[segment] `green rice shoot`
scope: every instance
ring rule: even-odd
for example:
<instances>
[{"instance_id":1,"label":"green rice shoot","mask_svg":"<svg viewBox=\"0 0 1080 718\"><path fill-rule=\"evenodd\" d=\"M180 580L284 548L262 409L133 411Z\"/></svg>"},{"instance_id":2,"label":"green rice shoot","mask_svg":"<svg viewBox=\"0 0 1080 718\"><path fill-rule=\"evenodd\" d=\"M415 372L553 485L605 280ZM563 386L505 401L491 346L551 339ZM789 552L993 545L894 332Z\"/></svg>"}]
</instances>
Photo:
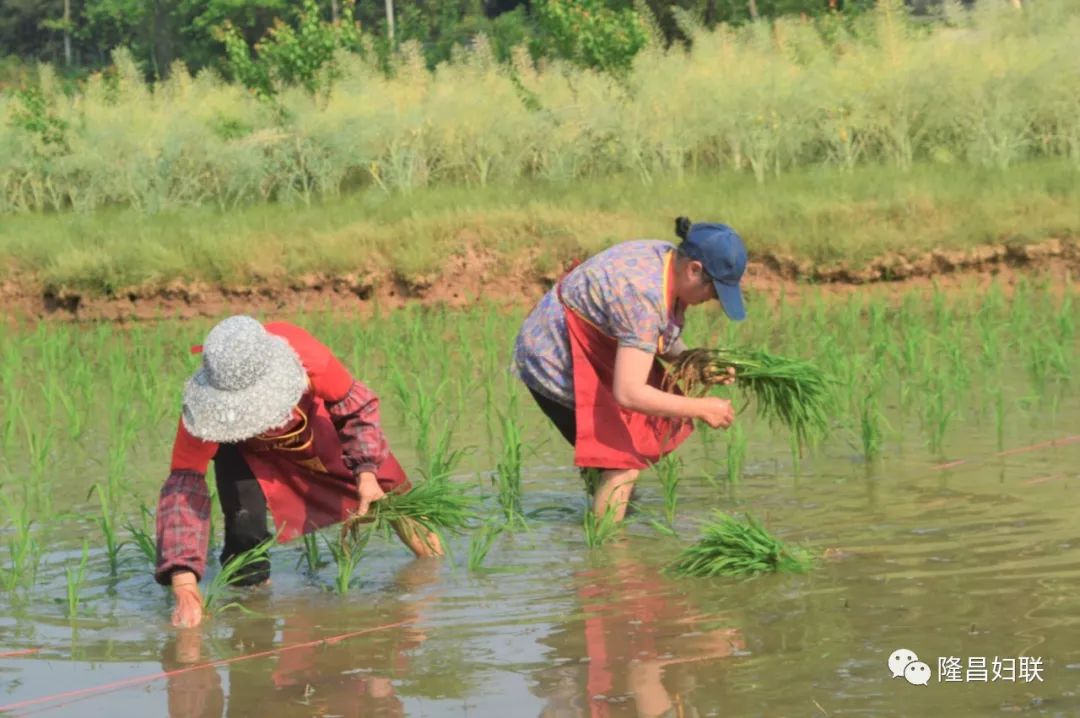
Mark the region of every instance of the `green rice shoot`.
<instances>
[{"instance_id":1,"label":"green rice shoot","mask_svg":"<svg viewBox=\"0 0 1080 718\"><path fill-rule=\"evenodd\" d=\"M239 553L230 558L208 584L203 599L204 611L209 615L223 612L231 608L243 608L234 602L221 605L226 592L237 582L245 578L251 573L269 565L270 550L278 538L278 533L264 540L254 547Z\"/></svg>"},{"instance_id":2,"label":"green rice shoot","mask_svg":"<svg viewBox=\"0 0 1080 718\"><path fill-rule=\"evenodd\" d=\"M394 524L405 521L414 523L439 537L442 545L447 547L445 532L463 533L472 528L480 520L476 510L478 499L468 493L464 487L445 478L434 478L417 482L406 494L390 493L371 504L367 513L362 516L352 515L341 524L341 541L343 546L351 536L355 540L358 533L369 528L389 536Z\"/></svg>"},{"instance_id":3,"label":"green rice shoot","mask_svg":"<svg viewBox=\"0 0 1080 718\"><path fill-rule=\"evenodd\" d=\"M683 551L667 569L672 574L683 577L750 576L766 573L804 573L813 566L812 556L805 548L788 546L774 536L750 515L746 515L746 521L740 521L720 511L715 511L713 520L705 526L700 540Z\"/></svg>"},{"instance_id":4,"label":"green rice shoot","mask_svg":"<svg viewBox=\"0 0 1080 718\"><path fill-rule=\"evenodd\" d=\"M592 508L586 510L583 520L583 527L586 545L591 549L596 549L601 547L613 540L620 534L622 523L616 519L617 513L614 506L609 506L600 518Z\"/></svg>"}]
</instances>

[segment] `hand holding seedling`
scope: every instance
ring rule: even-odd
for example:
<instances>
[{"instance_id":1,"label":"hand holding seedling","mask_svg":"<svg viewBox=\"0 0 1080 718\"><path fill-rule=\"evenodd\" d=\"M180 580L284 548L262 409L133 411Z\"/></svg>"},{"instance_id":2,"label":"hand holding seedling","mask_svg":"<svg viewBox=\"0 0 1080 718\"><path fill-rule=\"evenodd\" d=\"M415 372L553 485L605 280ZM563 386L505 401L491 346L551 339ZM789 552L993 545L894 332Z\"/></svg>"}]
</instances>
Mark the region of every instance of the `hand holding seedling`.
<instances>
[{"instance_id":1,"label":"hand holding seedling","mask_svg":"<svg viewBox=\"0 0 1080 718\"><path fill-rule=\"evenodd\" d=\"M693 349L682 353L669 367L665 381L665 390L677 386L688 396L703 396L716 384L731 384L730 367L738 369L740 389L754 398L758 414L789 427L798 445L808 445L811 441L827 433L831 406L830 381L817 366L805 361L773 355L763 351L734 348L722 349Z\"/></svg>"},{"instance_id":2,"label":"hand holding seedling","mask_svg":"<svg viewBox=\"0 0 1080 718\"><path fill-rule=\"evenodd\" d=\"M699 404L698 417L712 428L728 428L734 420L735 413L729 400L712 397L704 397L697 400Z\"/></svg>"},{"instance_id":3,"label":"hand holding seedling","mask_svg":"<svg viewBox=\"0 0 1080 718\"><path fill-rule=\"evenodd\" d=\"M198 626L201 622L203 615L203 600L198 588L196 576L190 572L184 571L174 573L172 577L172 587L176 604L172 616L172 626L179 628L190 628Z\"/></svg>"},{"instance_id":4,"label":"hand holding seedling","mask_svg":"<svg viewBox=\"0 0 1080 718\"><path fill-rule=\"evenodd\" d=\"M380 500L385 496L385 492L380 487L374 473L370 472L361 472L359 482L359 505L355 513L356 516L365 516L371 503Z\"/></svg>"}]
</instances>

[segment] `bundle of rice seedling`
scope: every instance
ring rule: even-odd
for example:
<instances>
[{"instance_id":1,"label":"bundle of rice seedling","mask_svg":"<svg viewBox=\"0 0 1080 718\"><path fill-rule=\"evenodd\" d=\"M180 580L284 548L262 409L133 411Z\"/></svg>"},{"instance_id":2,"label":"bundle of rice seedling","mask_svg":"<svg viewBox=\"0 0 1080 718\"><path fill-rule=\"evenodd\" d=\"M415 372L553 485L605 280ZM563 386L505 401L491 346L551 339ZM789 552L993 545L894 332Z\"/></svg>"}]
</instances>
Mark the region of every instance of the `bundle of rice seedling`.
<instances>
[{"instance_id":1,"label":"bundle of rice seedling","mask_svg":"<svg viewBox=\"0 0 1080 718\"><path fill-rule=\"evenodd\" d=\"M475 509L479 500L468 493L464 487L441 477L417 482L406 494L391 493L371 504L365 516L352 515L343 522L341 530L342 544L347 546L346 539L351 537L354 541L362 530L372 529L385 532L388 536L393 523L405 520L411 521L438 536L445 543L445 530L460 534L478 522L479 517Z\"/></svg>"},{"instance_id":2,"label":"bundle of rice seedling","mask_svg":"<svg viewBox=\"0 0 1080 718\"><path fill-rule=\"evenodd\" d=\"M665 389L670 390L677 386L686 396L702 396L727 377L729 367L736 370L736 385L749 393L755 401L758 411L771 422L780 422L791 430L800 444L805 445L812 439L823 435L827 431L829 396L827 380L819 369L809 362L776 356L762 351L739 349L690 349L679 355L669 366Z\"/></svg>"},{"instance_id":3,"label":"bundle of rice seedling","mask_svg":"<svg viewBox=\"0 0 1080 718\"><path fill-rule=\"evenodd\" d=\"M799 547L789 548L748 515L745 524L721 512L716 511L712 522L706 525L700 540L683 551L666 570L678 576L708 577L719 576L746 576L769 572L805 572L813 565L811 553Z\"/></svg>"}]
</instances>

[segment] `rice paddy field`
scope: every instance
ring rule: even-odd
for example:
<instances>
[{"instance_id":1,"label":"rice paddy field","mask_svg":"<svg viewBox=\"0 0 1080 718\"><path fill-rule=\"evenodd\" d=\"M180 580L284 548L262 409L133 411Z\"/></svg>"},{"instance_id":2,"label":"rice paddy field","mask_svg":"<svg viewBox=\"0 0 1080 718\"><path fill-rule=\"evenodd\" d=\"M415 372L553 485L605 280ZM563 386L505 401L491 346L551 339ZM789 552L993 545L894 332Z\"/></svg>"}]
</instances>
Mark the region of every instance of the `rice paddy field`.
<instances>
[{"instance_id":1,"label":"rice paddy field","mask_svg":"<svg viewBox=\"0 0 1080 718\"><path fill-rule=\"evenodd\" d=\"M153 512L167 468L183 382L198 364L188 347L201 342L212 322L9 326L0 337L1 550L0 712L11 715L327 716L336 715L752 716L1078 714L1080 710L1080 538L1075 519L1080 460L1080 404L1076 391L1078 290L1032 278L1009 288L912 291L899 299L867 290L842 299L810 288L772 304L751 297L749 320L736 326L706 308L690 314L690 346L758 348L815 362L829 376L829 429L801 451L785 430L758 419L737 388L727 390L742 410L729 432L699 429L676 456L642 475L633 512L621 530L587 519L585 492L570 451L509 372L510 348L524 311L409 309L362 319L322 313L283 317L305 326L380 394L390 444L416 483L445 479L469 494L479 520L448 541L452 560L414 560L401 545L377 535L343 555L336 531L272 548L273 583L261 589L232 592L215 579L222 528L215 504L211 573L202 581L213 615L196 631L170 628L171 596L153 581ZM756 518L777 537L815 557L809 571L742 578L679 578L667 568L716 512ZM894 677L889 658L898 648L914 652L933 674L927 686Z\"/></svg>"}]
</instances>

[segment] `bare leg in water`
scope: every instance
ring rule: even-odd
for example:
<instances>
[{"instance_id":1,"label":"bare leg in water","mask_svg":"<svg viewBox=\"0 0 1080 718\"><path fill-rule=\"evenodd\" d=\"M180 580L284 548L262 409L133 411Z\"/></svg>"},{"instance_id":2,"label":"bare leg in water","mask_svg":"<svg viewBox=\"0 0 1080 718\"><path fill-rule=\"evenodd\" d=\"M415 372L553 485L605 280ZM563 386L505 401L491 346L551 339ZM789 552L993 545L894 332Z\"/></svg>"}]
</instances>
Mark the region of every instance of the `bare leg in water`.
<instances>
[{"instance_id":1,"label":"bare leg in water","mask_svg":"<svg viewBox=\"0 0 1080 718\"><path fill-rule=\"evenodd\" d=\"M625 517L633 488L640 472L635 469L613 469L602 471L599 483L596 489L593 502L593 512L598 519L603 518L608 510L613 511L615 520L621 522Z\"/></svg>"}]
</instances>

